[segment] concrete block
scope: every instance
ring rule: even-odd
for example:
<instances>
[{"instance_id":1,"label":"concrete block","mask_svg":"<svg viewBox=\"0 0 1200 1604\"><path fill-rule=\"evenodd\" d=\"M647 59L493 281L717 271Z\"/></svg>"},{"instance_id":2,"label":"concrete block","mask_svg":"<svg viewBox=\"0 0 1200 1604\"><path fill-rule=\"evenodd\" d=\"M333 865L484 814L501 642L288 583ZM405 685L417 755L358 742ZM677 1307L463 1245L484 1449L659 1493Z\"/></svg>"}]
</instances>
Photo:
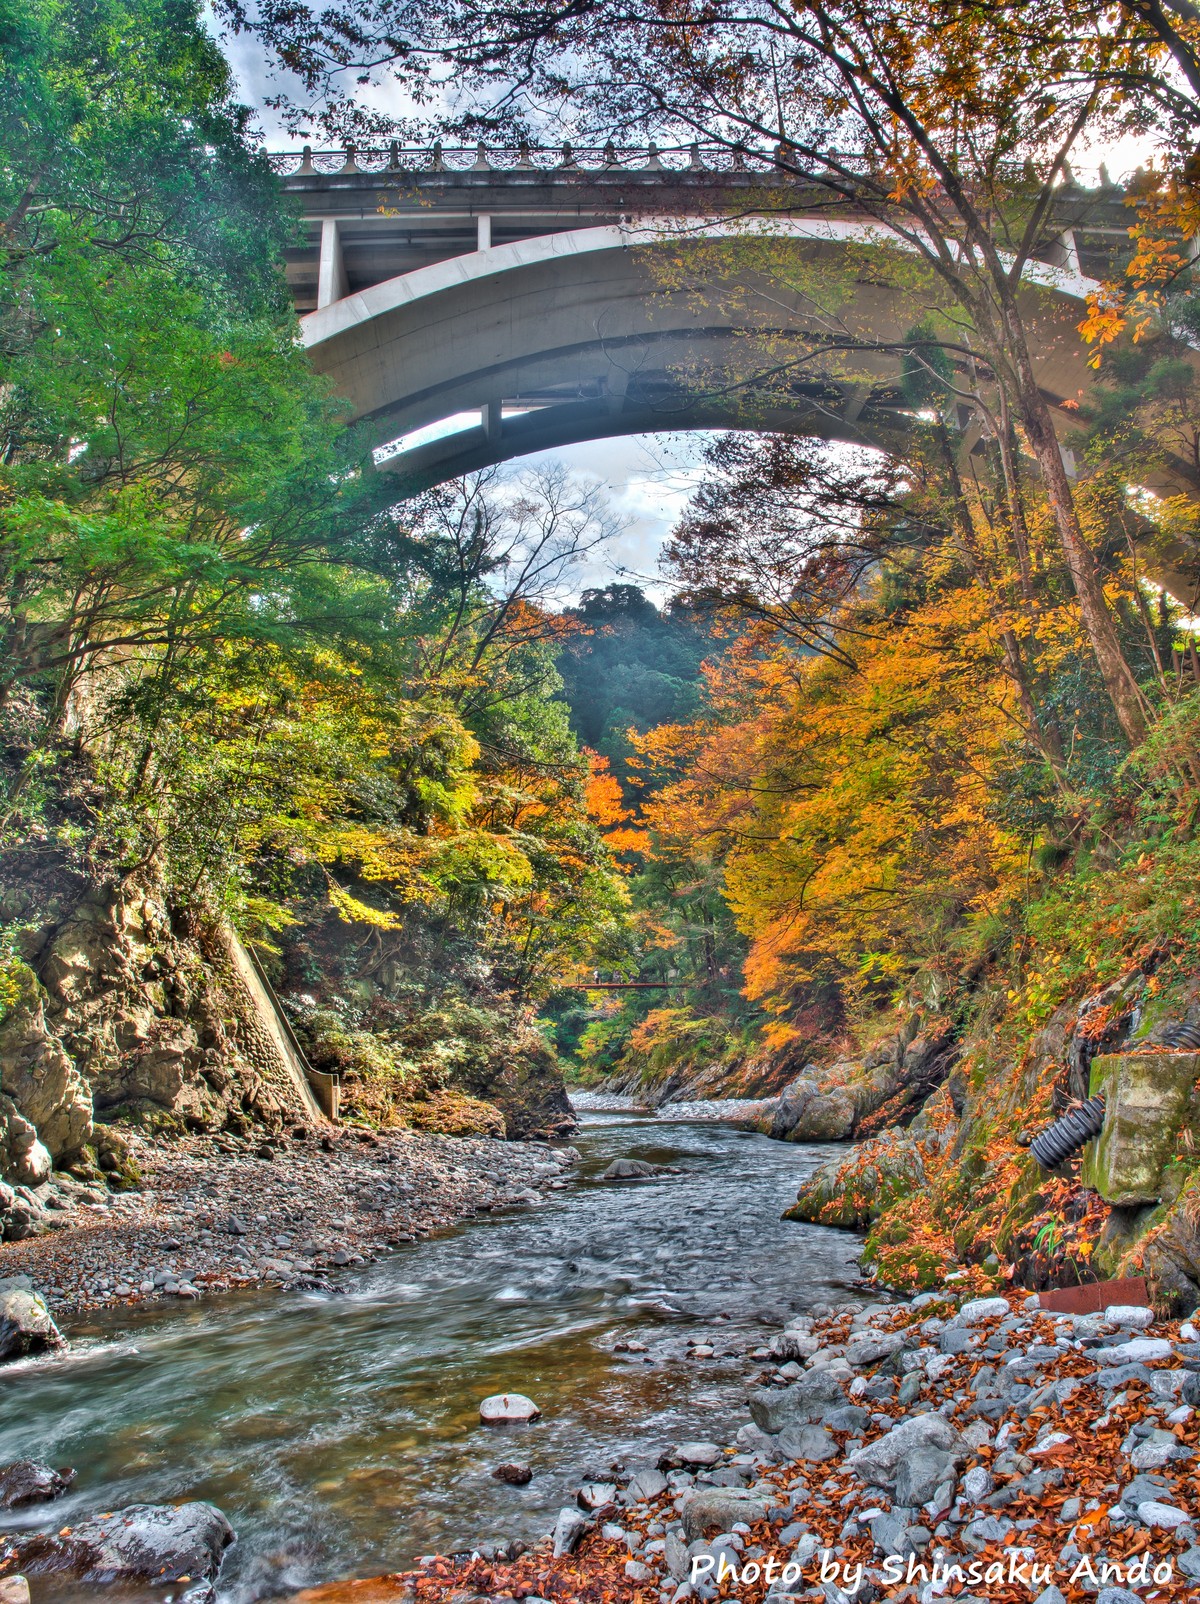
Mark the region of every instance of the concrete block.
<instances>
[{"instance_id":1,"label":"concrete block","mask_svg":"<svg viewBox=\"0 0 1200 1604\"><path fill-rule=\"evenodd\" d=\"M1178 1140L1200 1072L1200 1053L1145 1052L1096 1056L1091 1065L1090 1095L1104 1094L1106 1105L1104 1127L1099 1137L1084 1150L1081 1182L1097 1191L1110 1204L1125 1206L1159 1202L1164 1168L1175 1153Z\"/></svg>"}]
</instances>

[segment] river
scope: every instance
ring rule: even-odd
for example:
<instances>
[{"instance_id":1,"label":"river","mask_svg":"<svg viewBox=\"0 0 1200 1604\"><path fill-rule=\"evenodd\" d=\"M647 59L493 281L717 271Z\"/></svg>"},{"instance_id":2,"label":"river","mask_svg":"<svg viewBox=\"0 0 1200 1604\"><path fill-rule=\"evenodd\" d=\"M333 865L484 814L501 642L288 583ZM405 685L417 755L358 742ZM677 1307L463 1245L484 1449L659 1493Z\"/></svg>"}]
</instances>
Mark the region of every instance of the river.
<instances>
[{"instance_id":1,"label":"river","mask_svg":"<svg viewBox=\"0 0 1200 1604\"><path fill-rule=\"evenodd\" d=\"M140 1501L212 1500L226 1512L239 1535L221 1573L221 1604L252 1604L319 1581L404 1568L420 1553L460 1549L491 1536L534 1538L547 1530L586 1470L620 1458L652 1456L674 1438L721 1433L744 1420L745 1362L720 1357L724 1347L768 1337L788 1313L853 1295L859 1239L847 1233L779 1222L801 1179L835 1149L779 1144L726 1123L620 1112L584 1112L572 1185L541 1205L479 1219L397 1251L349 1275L338 1294L249 1293L111 1314L71 1328L72 1356L0 1371L0 1464L25 1456L79 1470L69 1497L8 1523L62 1527L84 1513ZM542 1407L542 1420L522 1428L482 1428L479 1399L505 1389L526 1392ZM598 1175L617 1155L677 1166L680 1173L625 1183L599 1182ZM505 1485L490 1474L496 1463L517 1457L532 1465L535 1477L525 1489ZM715 1338L716 1358L676 1362L699 1335ZM613 1353L622 1338L647 1344L649 1355ZM86 1597L36 1589L33 1604Z\"/></svg>"}]
</instances>

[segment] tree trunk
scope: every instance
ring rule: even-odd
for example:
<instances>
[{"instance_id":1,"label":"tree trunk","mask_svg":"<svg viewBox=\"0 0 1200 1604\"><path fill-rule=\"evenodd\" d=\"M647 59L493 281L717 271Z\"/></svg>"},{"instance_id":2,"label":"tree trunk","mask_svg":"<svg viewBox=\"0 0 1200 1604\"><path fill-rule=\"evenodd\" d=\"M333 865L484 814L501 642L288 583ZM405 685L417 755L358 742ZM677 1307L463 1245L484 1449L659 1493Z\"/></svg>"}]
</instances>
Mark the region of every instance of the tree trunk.
<instances>
[{"instance_id":1,"label":"tree trunk","mask_svg":"<svg viewBox=\"0 0 1200 1604\"><path fill-rule=\"evenodd\" d=\"M1018 314L1014 310L1005 319L1017 368L1020 391L1018 398L1022 421L1041 472L1056 526L1100 673L1124 733L1132 748L1138 745L1147 737L1147 706L1121 647L1092 554L1081 530L1053 422L1038 385Z\"/></svg>"}]
</instances>

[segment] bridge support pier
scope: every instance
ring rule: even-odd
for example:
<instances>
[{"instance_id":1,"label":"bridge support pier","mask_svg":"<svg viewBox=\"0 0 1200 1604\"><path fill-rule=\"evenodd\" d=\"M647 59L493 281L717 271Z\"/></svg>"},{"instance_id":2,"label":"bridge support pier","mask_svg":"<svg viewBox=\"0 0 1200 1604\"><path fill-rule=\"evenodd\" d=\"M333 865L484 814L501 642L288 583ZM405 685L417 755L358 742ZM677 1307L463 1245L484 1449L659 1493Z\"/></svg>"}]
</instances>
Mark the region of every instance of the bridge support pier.
<instances>
[{"instance_id":1,"label":"bridge support pier","mask_svg":"<svg viewBox=\"0 0 1200 1604\"><path fill-rule=\"evenodd\" d=\"M344 298L348 290L338 223L336 219L327 218L322 221L321 230L318 280L317 307L320 309Z\"/></svg>"}]
</instances>

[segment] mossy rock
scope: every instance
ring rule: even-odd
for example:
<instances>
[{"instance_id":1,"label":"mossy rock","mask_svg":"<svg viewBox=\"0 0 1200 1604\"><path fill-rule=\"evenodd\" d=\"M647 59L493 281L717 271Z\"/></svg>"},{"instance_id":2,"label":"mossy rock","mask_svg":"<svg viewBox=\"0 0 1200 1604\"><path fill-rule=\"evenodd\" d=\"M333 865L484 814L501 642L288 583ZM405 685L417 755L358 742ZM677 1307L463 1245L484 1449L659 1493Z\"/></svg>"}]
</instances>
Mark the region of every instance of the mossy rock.
<instances>
[{"instance_id":1,"label":"mossy rock","mask_svg":"<svg viewBox=\"0 0 1200 1604\"><path fill-rule=\"evenodd\" d=\"M127 1125L146 1136L176 1138L186 1136L188 1128L186 1122L177 1115L159 1104L147 1099L136 1099L110 1107L97 1117L107 1125Z\"/></svg>"}]
</instances>

